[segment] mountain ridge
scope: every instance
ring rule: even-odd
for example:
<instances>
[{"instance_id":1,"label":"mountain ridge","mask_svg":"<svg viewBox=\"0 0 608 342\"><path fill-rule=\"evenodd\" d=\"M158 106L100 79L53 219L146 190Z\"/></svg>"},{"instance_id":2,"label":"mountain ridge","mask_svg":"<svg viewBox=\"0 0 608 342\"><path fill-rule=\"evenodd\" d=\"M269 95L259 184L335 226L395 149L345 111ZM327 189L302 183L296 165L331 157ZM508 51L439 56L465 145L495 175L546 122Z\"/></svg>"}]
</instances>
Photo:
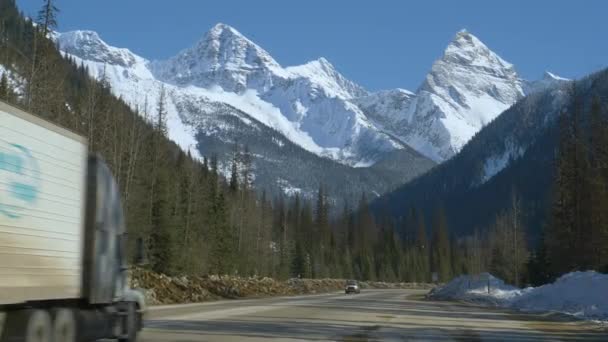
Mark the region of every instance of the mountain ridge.
<instances>
[{"instance_id":1,"label":"mountain ridge","mask_svg":"<svg viewBox=\"0 0 608 342\"><path fill-rule=\"evenodd\" d=\"M148 103L147 113L152 113L151 105L159 98L161 86L168 93L169 136L183 148L200 157L200 141L196 138L205 128L211 132L230 129L230 125L218 118L217 108L229 108L226 112L242 111L246 116L234 114L243 122L253 119L280 133L287 139L313 154L353 168L368 168L400 151L410 156L406 160L418 160L416 153L441 163L455 154L477 131L524 95L523 82L516 74L512 65L500 58L470 33L461 30L447 47L443 57L435 62L427 78L415 93L401 89L371 92L345 77L326 59L322 57L298 66L283 67L266 51L230 26L221 23L214 26L194 45L163 61L150 61L126 49L109 46L94 31L76 31L56 34L55 38L63 51L87 66L92 76L106 79L116 94L122 97L133 106L141 109ZM224 136L224 143L234 143L239 140L237 131ZM402 170L417 169L414 165L403 164L395 167ZM501 81L501 87L488 85L496 80ZM409 177L401 177L399 181L407 181Z\"/></svg>"}]
</instances>

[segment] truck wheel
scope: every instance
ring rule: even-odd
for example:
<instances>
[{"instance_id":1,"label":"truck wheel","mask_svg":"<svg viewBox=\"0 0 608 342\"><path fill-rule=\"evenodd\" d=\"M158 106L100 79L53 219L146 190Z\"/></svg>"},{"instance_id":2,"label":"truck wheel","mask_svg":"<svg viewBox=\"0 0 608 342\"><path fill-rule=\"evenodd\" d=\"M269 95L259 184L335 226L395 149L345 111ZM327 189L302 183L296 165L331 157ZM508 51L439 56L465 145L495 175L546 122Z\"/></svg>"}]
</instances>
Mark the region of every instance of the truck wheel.
<instances>
[{"instance_id":1,"label":"truck wheel","mask_svg":"<svg viewBox=\"0 0 608 342\"><path fill-rule=\"evenodd\" d=\"M53 330L54 342L64 341L67 342L76 342L77 330L77 324L73 310L67 309L59 309L55 312L53 326Z\"/></svg>"},{"instance_id":2,"label":"truck wheel","mask_svg":"<svg viewBox=\"0 0 608 342\"><path fill-rule=\"evenodd\" d=\"M118 342L133 342L137 341L137 336L139 328L138 315L137 309L135 303L128 303L126 307L126 315L123 321L123 330L124 332L122 336L118 338Z\"/></svg>"},{"instance_id":3,"label":"truck wheel","mask_svg":"<svg viewBox=\"0 0 608 342\"><path fill-rule=\"evenodd\" d=\"M46 311L42 310L33 310L28 312L26 325L25 330L25 342L52 342L52 327L51 318L50 314Z\"/></svg>"}]
</instances>

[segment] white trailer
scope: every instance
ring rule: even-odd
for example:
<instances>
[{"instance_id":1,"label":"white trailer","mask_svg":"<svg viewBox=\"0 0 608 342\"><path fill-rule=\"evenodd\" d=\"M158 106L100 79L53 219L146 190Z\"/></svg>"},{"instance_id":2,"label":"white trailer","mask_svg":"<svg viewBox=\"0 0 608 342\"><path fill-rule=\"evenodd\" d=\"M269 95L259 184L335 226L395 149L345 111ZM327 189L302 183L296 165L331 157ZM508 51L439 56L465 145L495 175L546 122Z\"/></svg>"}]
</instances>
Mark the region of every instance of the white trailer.
<instances>
[{"instance_id":1,"label":"white trailer","mask_svg":"<svg viewBox=\"0 0 608 342\"><path fill-rule=\"evenodd\" d=\"M121 341L134 341L140 328L145 305L141 293L126 288L125 231L118 189L107 167L98 157L89 155L86 139L40 118L0 102L0 341L51 342L67 342L86 341L104 338L115 338Z\"/></svg>"}]
</instances>

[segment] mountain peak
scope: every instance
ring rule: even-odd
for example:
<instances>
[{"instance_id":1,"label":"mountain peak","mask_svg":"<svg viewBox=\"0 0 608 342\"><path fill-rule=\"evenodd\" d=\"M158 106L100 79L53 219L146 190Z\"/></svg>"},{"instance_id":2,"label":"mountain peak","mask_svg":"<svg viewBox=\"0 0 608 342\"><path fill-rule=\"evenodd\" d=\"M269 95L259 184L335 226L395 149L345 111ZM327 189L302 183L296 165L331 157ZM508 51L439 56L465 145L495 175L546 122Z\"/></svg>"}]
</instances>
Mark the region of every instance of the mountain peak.
<instances>
[{"instance_id":1,"label":"mountain peak","mask_svg":"<svg viewBox=\"0 0 608 342\"><path fill-rule=\"evenodd\" d=\"M315 62L321 64L319 65L328 66L332 68L332 69L334 68L332 64L324 57L321 57L317 59L311 62Z\"/></svg>"},{"instance_id":2,"label":"mountain peak","mask_svg":"<svg viewBox=\"0 0 608 342\"><path fill-rule=\"evenodd\" d=\"M308 66L312 69L316 69L321 70L324 72L336 72L336 70L334 66L327 59L323 57L320 57L320 58L310 61L304 64L304 66Z\"/></svg>"},{"instance_id":3,"label":"mountain peak","mask_svg":"<svg viewBox=\"0 0 608 342\"><path fill-rule=\"evenodd\" d=\"M217 32L221 32L227 30L228 30L234 33L238 33L240 34L235 28L227 24L223 23L220 22L220 23L215 24L211 29L210 31Z\"/></svg>"},{"instance_id":4,"label":"mountain peak","mask_svg":"<svg viewBox=\"0 0 608 342\"><path fill-rule=\"evenodd\" d=\"M285 68L292 77L302 77L309 80L315 84L322 86L330 97L353 98L368 95L367 91L357 84L349 80L337 71L335 67L324 57L313 60L302 65Z\"/></svg>"},{"instance_id":5,"label":"mountain peak","mask_svg":"<svg viewBox=\"0 0 608 342\"><path fill-rule=\"evenodd\" d=\"M84 45L93 45L108 46L100 37L97 32L88 30L76 30L63 33L59 33L55 35L56 39L60 44L62 49L67 49L71 48L80 47Z\"/></svg>"},{"instance_id":6,"label":"mountain peak","mask_svg":"<svg viewBox=\"0 0 608 342\"><path fill-rule=\"evenodd\" d=\"M504 60L491 50L479 39L465 29L458 32L446 48L442 60L446 62L495 70L500 69L512 71L513 66Z\"/></svg>"},{"instance_id":7,"label":"mountain peak","mask_svg":"<svg viewBox=\"0 0 608 342\"><path fill-rule=\"evenodd\" d=\"M64 51L85 60L90 60L105 63L124 66L132 66L136 61L135 55L130 50L122 48L116 48L109 45L103 41L97 32L88 30L77 30L63 33L55 33L54 38L61 48Z\"/></svg>"},{"instance_id":8,"label":"mountain peak","mask_svg":"<svg viewBox=\"0 0 608 342\"><path fill-rule=\"evenodd\" d=\"M420 144L417 149L436 161L445 160L458 151L475 133L523 96L522 82L511 64L501 58L470 32L461 29L448 45L442 58L436 61L419 89L412 116L408 117L410 123L416 126L416 132L423 132L429 139L424 141L417 137L412 138L412 144Z\"/></svg>"},{"instance_id":9,"label":"mountain peak","mask_svg":"<svg viewBox=\"0 0 608 342\"><path fill-rule=\"evenodd\" d=\"M218 23L212 27L205 35L203 40L208 39L211 37L216 39L222 36L228 36L234 39L242 39L246 41L251 44L255 44L248 39L241 33L238 30L231 26L223 23Z\"/></svg>"},{"instance_id":10,"label":"mountain peak","mask_svg":"<svg viewBox=\"0 0 608 342\"><path fill-rule=\"evenodd\" d=\"M154 73L160 78L169 82L183 85L190 84L204 87L218 85L227 91L241 92L248 88L263 90L272 86L272 75L284 75L283 69L272 57L269 53L250 40L233 27L223 23L217 23L195 45L182 51L167 61L161 62L155 62L152 66Z\"/></svg>"}]
</instances>

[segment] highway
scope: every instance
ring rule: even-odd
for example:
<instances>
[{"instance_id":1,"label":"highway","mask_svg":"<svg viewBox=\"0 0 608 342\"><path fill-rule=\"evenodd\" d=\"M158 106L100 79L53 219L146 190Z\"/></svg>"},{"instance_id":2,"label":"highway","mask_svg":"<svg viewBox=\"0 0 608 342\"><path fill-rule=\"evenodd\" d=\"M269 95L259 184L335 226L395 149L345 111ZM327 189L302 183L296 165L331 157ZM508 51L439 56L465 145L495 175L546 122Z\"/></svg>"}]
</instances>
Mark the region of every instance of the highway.
<instances>
[{"instance_id":1,"label":"highway","mask_svg":"<svg viewBox=\"0 0 608 342\"><path fill-rule=\"evenodd\" d=\"M424 299L425 290L365 290L359 295L346 295L341 293L307 296L225 301L197 304L166 306L152 308L145 323L145 328L140 338L141 342L250 341L340 341L348 342L371 341L608 341L608 331L596 325L573 320L562 316L524 314L460 303L432 301Z\"/></svg>"}]
</instances>

